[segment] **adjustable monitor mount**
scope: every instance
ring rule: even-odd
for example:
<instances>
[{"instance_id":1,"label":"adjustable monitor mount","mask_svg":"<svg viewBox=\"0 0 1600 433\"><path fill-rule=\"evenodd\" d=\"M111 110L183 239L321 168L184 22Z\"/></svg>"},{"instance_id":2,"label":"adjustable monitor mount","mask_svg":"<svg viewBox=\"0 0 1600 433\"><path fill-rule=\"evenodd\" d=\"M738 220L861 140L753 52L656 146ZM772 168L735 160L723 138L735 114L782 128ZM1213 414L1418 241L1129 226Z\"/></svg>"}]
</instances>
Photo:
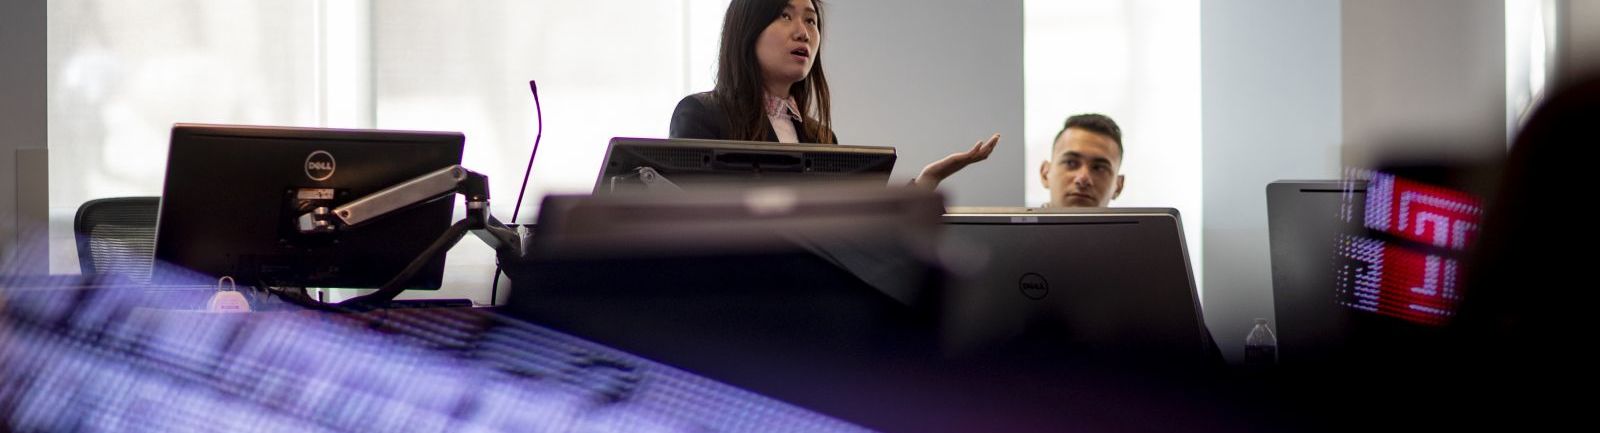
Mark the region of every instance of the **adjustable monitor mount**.
<instances>
[{"instance_id":1,"label":"adjustable monitor mount","mask_svg":"<svg viewBox=\"0 0 1600 433\"><path fill-rule=\"evenodd\" d=\"M627 179L635 178L644 185L647 191L660 192L682 192L682 188L671 181L654 168L650 167L636 167L633 174L613 176L609 178L609 186L612 191L616 190L618 182Z\"/></svg>"},{"instance_id":2,"label":"adjustable monitor mount","mask_svg":"<svg viewBox=\"0 0 1600 433\"><path fill-rule=\"evenodd\" d=\"M318 207L296 218L296 226L302 234L332 233L337 231L358 229L362 224L390 213L458 193L464 196L466 201L466 218L455 223L438 239L396 276L372 293L342 301L340 305L373 305L390 301L403 291L414 275L435 258L445 253L469 231L496 251L498 257L520 258L523 254L521 236L490 214L488 181L487 176L466 169L458 164L412 179L360 198L335 208Z\"/></svg>"}]
</instances>

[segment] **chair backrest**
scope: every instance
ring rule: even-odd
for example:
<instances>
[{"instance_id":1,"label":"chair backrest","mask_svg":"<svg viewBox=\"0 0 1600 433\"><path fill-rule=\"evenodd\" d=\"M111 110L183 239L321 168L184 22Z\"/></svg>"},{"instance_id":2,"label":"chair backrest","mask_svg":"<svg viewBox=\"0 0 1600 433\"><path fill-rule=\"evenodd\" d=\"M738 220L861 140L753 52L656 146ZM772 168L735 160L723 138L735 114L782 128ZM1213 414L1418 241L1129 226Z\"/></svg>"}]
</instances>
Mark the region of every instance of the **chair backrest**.
<instances>
[{"instance_id":1,"label":"chair backrest","mask_svg":"<svg viewBox=\"0 0 1600 433\"><path fill-rule=\"evenodd\" d=\"M81 272L86 275L103 274L120 275L141 283L149 281L154 257L156 222L161 197L117 197L92 200L80 206L75 216L74 231Z\"/></svg>"}]
</instances>

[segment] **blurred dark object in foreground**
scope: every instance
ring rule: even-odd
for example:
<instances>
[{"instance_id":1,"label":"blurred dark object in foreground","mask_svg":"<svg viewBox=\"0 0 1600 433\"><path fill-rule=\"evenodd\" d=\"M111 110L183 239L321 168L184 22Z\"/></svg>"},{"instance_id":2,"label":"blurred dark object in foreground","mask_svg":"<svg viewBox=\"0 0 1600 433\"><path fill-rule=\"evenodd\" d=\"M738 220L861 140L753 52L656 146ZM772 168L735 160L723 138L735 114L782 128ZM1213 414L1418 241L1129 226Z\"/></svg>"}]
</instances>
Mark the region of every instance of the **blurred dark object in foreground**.
<instances>
[{"instance_id":1,"label":"blurred dark object in foreground","mask_svg":"<svg viewBox=\"0 0 1600 433\"><path fill-rule=\"evenodd\" d=\"M480 309L452 308L406 309L347 314L288 309L244 314L200 311L214 290L210 287L161 288L96 278L0 276L0 431L159 432L558 431L859 431L863 429L647 360Z\"/></svg>"},{"instance_id":2,"label":"blurred dark object in foreground","mask_svg":"<svg viewBox=\"0 0 1600 433\"><path fill-rule=\"evenodd\" d=\"M1465 256L1460 300L1449 320L1437 329L1352 338L1339 352L1320 362L1285 369L1256 383L1257 391L1241 390L1280 410L1284 420L1303 420L1307 429L1339 431L1375 426L1432 430L1509 425L1525 430L1543 430L1579 422L1588 400L1571 397L1594 386L1595 356L1588 349L1596 328L1590 309L1596 304L1595 283L1586 271L1594 268L1596 237L1582 215L1589 212L1580 188L1586 164L1592 164L1600 138L1594 122L1600 119L1600 80L1589 79L1553 94L1525 125L1499 170L1439 170L1413 164L1386 168L1409 178L1433 185L1446 185L1487 198L1475 245ZM1481 173L1464 177L1446 173Z\"/></svg>"}]
</instances>

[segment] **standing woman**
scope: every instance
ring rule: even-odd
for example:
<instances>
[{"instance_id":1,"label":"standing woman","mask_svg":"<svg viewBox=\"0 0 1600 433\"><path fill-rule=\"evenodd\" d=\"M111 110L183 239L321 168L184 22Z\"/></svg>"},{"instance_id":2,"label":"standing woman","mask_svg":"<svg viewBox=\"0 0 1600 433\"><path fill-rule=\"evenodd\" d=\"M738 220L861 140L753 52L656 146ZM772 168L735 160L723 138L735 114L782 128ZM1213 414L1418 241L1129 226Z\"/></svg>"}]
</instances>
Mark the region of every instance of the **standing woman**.
<instances>
[{"instance_id":1,"label":"standing woman","mask_svg":"<svg viewBox=\"0 0 1600 433\"><path fill-rule=\"evenodd\" d=\"M831 127L830 94L821 61L822 5L820 0L732 0L724 19L716 84L712 91L687 96L680 101L672 116L670 138L680 138L834 144L839 143ZM970 150L954 154L926 166L912 182L931 189L944 179L970 164L987 158L999 140L999 133L975 144Z\"/></svg>"}]
</instances>

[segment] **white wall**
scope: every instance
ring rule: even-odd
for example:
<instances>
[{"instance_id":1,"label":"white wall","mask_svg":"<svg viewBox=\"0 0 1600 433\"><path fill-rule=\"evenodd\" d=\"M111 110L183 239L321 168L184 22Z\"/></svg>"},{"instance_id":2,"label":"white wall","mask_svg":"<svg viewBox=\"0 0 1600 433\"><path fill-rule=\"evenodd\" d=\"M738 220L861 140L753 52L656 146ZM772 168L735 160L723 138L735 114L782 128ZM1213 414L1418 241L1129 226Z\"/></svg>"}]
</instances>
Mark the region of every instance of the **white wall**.
<instances>
[{"instance_id":1,"label":"white wall","mask_svg":"<svg viewBox=\"0 0 1600 433\"><path fill-rule=\"evenodd\" d=\"M896 183L911 179L924 165L954 152L970 148L974 142L999 131L1003 139L988 161L967 168L942 184L952 206L1022 206L1023 186L1017 174L1023 164L1023 122L1022 1L947 0L935 1L893 0L837 0L826 2L823 58L833 97L833 117L842 144L898 147L899 157L894 176Z\"/></svg>"},{"instance_id":2,"label":"white wall","mask_svg":"<svg viewBox=\"0 0 1600 433\"><path fill-rule=\"evenodd\" d=\"M16 150L46 147L46 79L45 68L46 2L42 0L0 1L0 60L0 100L0 271L15 253L17 214Z\"/></svg>"},{"instance_id":3,"label":"white wall","mask_svg":"<svg viewBox=\"0 0 1600 433\"><path fill-rule=\"evenodd\" d=\"M1557 29L1560 41L1558 48L1563 78L1568 79L1583 72L1594 73L1600 70L1600 1L1590 0L1564 0L1558 7L1562 14Z\"/></svg>"},{"instance_id":4,"label":"white wall","mask_svg":"<svg viewBox=\"0 0 1600 433\"><path fill-rule=\"evenodd\" d=\"M1343 107L1344 165L1365 167L1385 158L1464 156L1494 156L1506 148L1505 4L1503 0L1346 0L1342 2Z\"/></svg>"},{"instance_id":5,"label":"white wall","mask_svg":"<svg viewBox=\"0 0 1600 433\"><path fill-rule=\"evenodd\" d=\"M1204 303L1207 322L1225 356L1235 361L1242 358L1243 342L1254 317L1276 321L1273 315L1264 187L1271 181L1282 179L1330 179L1338 176L1340 129L1340 2L1336 0L1201 0L1202 171L1204 187Z\"/></svg>"}]
</instances>

